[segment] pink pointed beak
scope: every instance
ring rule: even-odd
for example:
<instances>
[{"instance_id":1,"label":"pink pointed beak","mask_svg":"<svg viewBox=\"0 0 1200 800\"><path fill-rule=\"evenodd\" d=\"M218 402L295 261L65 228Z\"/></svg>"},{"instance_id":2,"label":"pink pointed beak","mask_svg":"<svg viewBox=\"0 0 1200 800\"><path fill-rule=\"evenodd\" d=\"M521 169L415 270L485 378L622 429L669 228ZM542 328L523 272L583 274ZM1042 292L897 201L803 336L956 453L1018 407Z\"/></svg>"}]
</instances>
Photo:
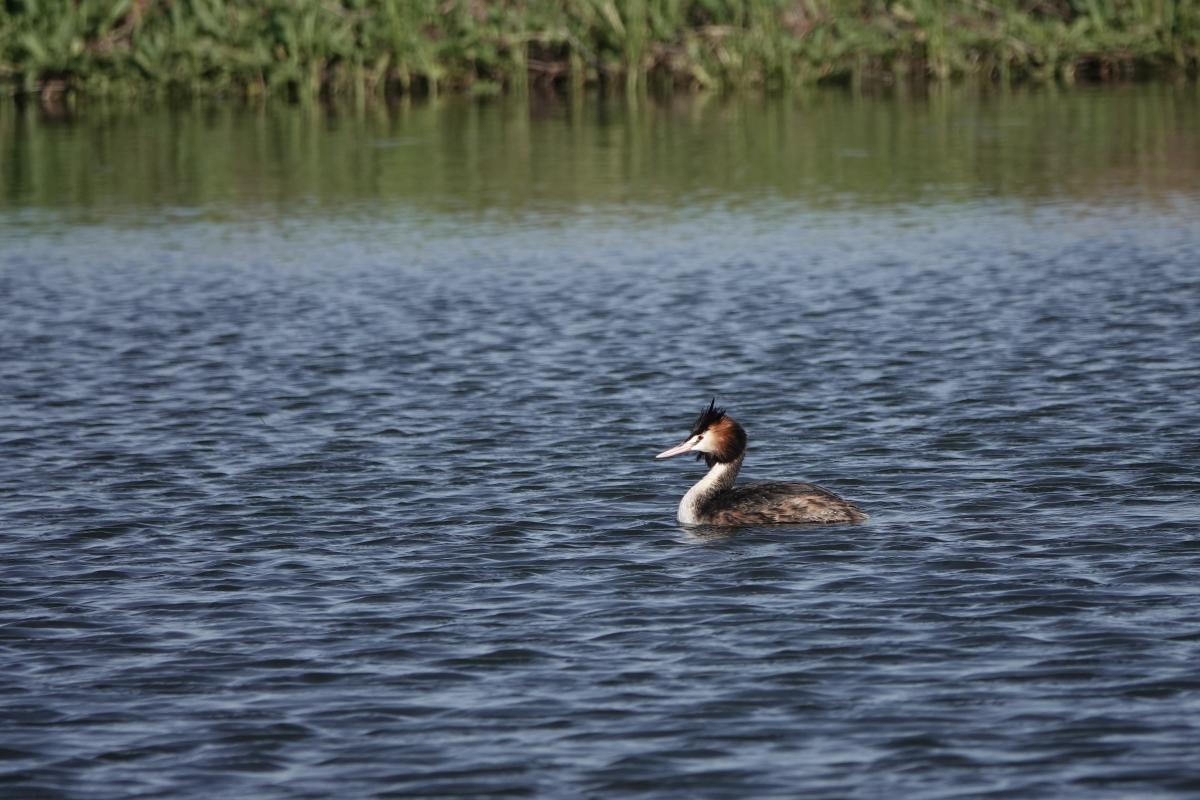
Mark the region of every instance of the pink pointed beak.
<instances>
[{"instance_id":1,"label":"pink pointed beak","mask_svg":"<svg viewBox=\"0 0 1200 800\"><path fill-rule=\"evenodd\" d=\"M691 451L696 443L691 437L689 439L674 447L660 453L654 458L658 459L663 459L673 457Z\"/></svg>"}]
</instances>

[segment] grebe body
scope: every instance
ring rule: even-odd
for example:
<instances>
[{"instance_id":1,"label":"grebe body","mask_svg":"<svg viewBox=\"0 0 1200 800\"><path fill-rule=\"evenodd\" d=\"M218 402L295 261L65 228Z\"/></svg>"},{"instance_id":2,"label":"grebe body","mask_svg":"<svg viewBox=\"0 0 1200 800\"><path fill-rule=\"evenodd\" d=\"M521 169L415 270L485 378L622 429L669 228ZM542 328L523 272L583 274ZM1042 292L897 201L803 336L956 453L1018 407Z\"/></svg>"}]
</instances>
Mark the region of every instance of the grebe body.
<instances>
[{"instance_id":1,"label":"grebe body","mask_svg":"<svg viewBox=\"0 0 1200 800\"><path fill-rule=\"evenodd\" d=\"M744 460L747 440L745 430L722 409L715 408L715 398L698 418L687 440L655 457L661 460L694 451L709 467L709 472L685 494L677 510L680 523L731 526L794 523L846 523L863 521L868 516L856 505L819 486L797 482L762 483L736 487L734 483Z\"/></svg>"}]
</instances>

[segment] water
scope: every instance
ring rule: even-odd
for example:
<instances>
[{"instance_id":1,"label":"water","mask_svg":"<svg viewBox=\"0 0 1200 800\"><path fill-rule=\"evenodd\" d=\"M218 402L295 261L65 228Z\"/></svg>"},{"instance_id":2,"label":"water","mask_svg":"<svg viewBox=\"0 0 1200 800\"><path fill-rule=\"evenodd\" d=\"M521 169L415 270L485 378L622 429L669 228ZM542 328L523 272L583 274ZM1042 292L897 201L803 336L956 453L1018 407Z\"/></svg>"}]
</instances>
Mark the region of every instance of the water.
<instances>
[{"instance_id":1,"label":"water","mask_svg":"<svg viewBox=\"0 0 1200 800\"><path fill-rule=\"evenodd\" d=\"M1200 191L1200 113L1194 92L1153 87L1100 92L898 99L819 95L792 104L700 102L663 107L452 105L313 118L307 110L89 113L66 123L0 110L0 452L0 784L6 797L1064 797L1193 797L1200 793ZM751 434L745 477L815 480L862 504L873 516L860 526L681 529L674 508L699 466L651 457L684 436L697 410L716 394Z\"/></svg>"}]
</instances>

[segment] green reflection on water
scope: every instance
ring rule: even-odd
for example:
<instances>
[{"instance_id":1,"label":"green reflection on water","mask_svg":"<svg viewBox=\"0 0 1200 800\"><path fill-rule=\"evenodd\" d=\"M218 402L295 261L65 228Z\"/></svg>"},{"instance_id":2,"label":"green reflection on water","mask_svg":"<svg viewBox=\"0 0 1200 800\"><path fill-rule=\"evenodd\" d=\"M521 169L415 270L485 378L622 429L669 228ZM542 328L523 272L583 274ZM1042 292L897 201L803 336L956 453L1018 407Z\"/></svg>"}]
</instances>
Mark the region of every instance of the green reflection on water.
<instances>
[{"instance_id":1,"label":"green reflection on water","mask_svg":"<svg viewBox=\"0 0 1200 800\"><path fill-rule=\"evenodd\" d=\"M1200 97L1195 86L1146 85L1085 90L990 93L954 87L918 96L865 97L838 90L772 100L689 97L669 102L631 105L619 100L450 102L342 112L310 107L160 109L113 112L94 108L69 120L52 120L0 103L0 209L33 209L104 217L178 208L237 214L318 213L398 205L430 212L573 213L599 208L749 203L764 199L784 199L821 207L948 203L983 198L1098 203L1194 195L1200 187Z\"/></svg>"}]
</instances>

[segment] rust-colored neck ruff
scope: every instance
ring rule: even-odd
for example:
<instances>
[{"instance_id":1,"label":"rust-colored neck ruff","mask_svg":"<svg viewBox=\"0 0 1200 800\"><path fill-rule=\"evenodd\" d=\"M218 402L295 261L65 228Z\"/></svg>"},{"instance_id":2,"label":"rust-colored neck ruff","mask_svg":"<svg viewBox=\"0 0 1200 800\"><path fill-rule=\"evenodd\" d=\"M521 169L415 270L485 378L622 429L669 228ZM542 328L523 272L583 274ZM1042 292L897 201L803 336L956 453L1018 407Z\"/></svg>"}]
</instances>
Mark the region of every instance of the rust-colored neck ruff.
<instances>
[{"instance_id":1,"label":"rust-colored neck ruff","mask_svg":"<svg viewBox=\"0 0 1200 800\"><path fill-rule=\"evenodd\" d=\"M704 459L710 468L717 464L724 463L729 464L736 460L740 461L744 456L747 440L745 430L734 420L727 416L722 416L719 420L708 427L704 432L704 437L710 441L710 451L704 453Z\"/></svg>"}]
</instances>

